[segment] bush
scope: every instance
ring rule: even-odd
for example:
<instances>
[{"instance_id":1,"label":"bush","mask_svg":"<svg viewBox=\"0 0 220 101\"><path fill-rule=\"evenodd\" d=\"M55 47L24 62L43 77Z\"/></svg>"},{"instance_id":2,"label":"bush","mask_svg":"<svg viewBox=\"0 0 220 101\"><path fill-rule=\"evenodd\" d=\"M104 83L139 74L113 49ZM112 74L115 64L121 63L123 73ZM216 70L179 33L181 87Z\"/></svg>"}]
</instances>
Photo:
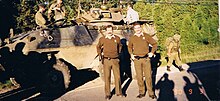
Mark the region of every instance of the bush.
<instances>
[{"instance_id":1,"label":"bush","mask_svg":"<svg viewBox=\"0 0 220 101\"><path fill-rule=\"evenodd\" d=\"M155 3L157 4L152 4L141 2L137 2L134 7L135 10L139 12L140 18L141 19L150 20L154 20L156 27L158 32L157 35L159 39L158 44L159 42L159 50L164 58L166 54L165 47L164 43L166 38L173 35L177 33L181 35L181 45L182 55L188 55L192 54L197 53L202 50L208 50L220 45L219 39L218 38L218 34L219 34L217 30L218 28L218 4L213 2L208 2L197 4L182 4L178 3L174 4L163 4ZM211 55L211 51L209 54Z\"/></svg>"}]
</instances>

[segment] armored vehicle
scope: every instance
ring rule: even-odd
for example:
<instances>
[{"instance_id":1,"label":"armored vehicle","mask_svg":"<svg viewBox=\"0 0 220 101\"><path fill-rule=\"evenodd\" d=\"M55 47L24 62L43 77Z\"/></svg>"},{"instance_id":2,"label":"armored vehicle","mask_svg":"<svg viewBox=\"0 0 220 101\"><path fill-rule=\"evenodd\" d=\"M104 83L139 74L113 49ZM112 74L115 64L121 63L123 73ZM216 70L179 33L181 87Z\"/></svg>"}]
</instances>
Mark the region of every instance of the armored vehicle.
<instances>
[{"instance_id":1,"label":"armored vehicle","mask_svg":"<svg viewBox=\"0 0 220 101\"><path fill-rule=\"evenodd\" d=\"M123 15L121 14L119 9L103 9L93 8L89 11L93 13L97 12L98 16L95 16L90 13L85 13L81 15L81 16L74 20L74 25L64 25L58 28L44 29L45 30L35 28L34 30L19 34L11 38L9 43L1 47L0 52L1 66L6 69L4 70L9 72L10 76L14 77L17 83L23 86L33 85L39 87L40 90L47 92L51 91L51 94L55 92L54 90L64 91L69 87L71 75L70 74L70 66L67 64L71 64L74 69L87 68L92 68L98 72L100 71L96 68L99 64L96 51L96 47L98 40L103 34L99 33L103 26L109 25L109 24L113 25L116 32L121 38L126 38L130 36L126 33L126 29L129 28L123 21ZM153 21L141 21L144 23L148 23Z\"/></svg>"}]
</instances>

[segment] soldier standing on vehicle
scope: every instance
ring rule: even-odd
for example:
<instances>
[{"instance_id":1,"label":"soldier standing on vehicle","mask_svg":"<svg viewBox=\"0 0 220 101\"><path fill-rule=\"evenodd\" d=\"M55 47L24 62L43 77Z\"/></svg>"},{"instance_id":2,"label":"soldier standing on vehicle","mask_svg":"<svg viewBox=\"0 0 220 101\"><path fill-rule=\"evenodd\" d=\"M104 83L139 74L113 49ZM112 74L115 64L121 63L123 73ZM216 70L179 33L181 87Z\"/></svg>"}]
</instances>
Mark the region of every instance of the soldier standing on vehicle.
<instances>
[{"instance_id":1,"label":"soldier standing on vehicle","mask_svg":"<svg viewBox=\"0 0 220 101\"><path fill-rule=\"evenodd\" d=\"M48 12L48 17L51 21L52 12L54 15L53 17L56 22L57 20L56 25L58 25L59 26L63 24L63 21L61 20L65 19L66 14L66 10L62 0L57 0L57 2L52 4L49 9Z\"/></svg>"},{"instance_id":2,"label":"soldier standing on vehicle","mask_svg":"<svg viewBox=\"0 0 220 101\"><path fill-rule=\"evenodd\" d=\"M46 15L44 15L45 9L45 5L44 4L40 4L38 5L39 9L38 11L35 15L35 21L37 25L43 28L46 28L47 26L47 22L48 24Z\"/></svg>"},{"instance_id":3,"label":"soldier standing on vehicle","mask_svg":"<svg viewBox=\"0 0 220 101\"><path fill-rule=\"evenodd\" d=\"M127 9L127 13L126 20L127 24L130 24L134 22L139 20L139 17L138 12L133 9L131 4L128 4Z\"/></svg>"},{"instance_id":4,"label":"soldier standing on vehicle","mask_svg":"<svg viewBox=\"0 0 220 101\"><path fill-rule=\"evenodd\" d=\"M157 48L157 42L149 35L145 33L143 33L140 23L135 22L133 26L134 30L134 35L130 37L128 45L128 50L131 55L131 59L134 61L134 65L136 73L136 76L138 84L139 90L139 94L137 97L137 98L141 98L145 96L145 87L143 78L143 74L145 77L147 90L150 98L154 99L156 96L153 90L152 85L152 75L150 58L153 56ZM152 49L150 53L149 50L149 44L153 45L152 46Z\"/></svg>"},{"instance_id":5,"label":"soldier standing on vehicle","mask_svg":"<svg viewBox=\"0 0 220 101\"><path fill-rule=\"evenodd\" d=\"M176 33L173 37L173 42L172 40L168 46L168 51L167 52L168 58L167 71L171 71L170 68L173 62L174 59L175 61L175 62L178 67L176 67L180 70L178 71L183 71L184 70L181 65L180 54L180 40L181 36L177 34Z\"/></svg>"},{"instance_id":6,"label":"soldier standing on vehicle","mask_svg":"<svg viewBox=\"0 0 220 101\"><path fill-rule=\"evenodd\" d=\"M120 42L120 38L117 36L113 34L113 27L110 25L109 24L106 28L105 36L101 37L99 40L97 47L97 52L99 56L103 58L103 66L104 72L105 90L105 99L109 100L111 97L110 89L111 75L111 70L113 70L114 77L115 83L115 87L116 95L121 97L125 97L124 96L122 93L120 77L119 60L119 55L122 46Z\"/></svg>"}]
</instances>

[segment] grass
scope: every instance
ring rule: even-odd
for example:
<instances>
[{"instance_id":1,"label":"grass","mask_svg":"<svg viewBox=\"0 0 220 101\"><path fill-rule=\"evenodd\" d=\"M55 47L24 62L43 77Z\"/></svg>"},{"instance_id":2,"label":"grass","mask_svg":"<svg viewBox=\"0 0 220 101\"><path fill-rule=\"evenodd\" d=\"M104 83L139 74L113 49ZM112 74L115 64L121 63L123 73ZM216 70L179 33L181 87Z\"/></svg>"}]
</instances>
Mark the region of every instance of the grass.
<instances>
[{"instance_id":1,"label":"grass","mask_svg":"<svg viewBox=\"0 0 220 101\"><path fill-rule=\"evenodd\" d=\"M182 62L183 63L189 63L201 61L216 59L220 59L220 47L215 47L215 48L200 50L197 51L193 53L189 54L183 54L183 53L181 54ZM161 66L166 66L167 64L167 62L164 56L163 58L162 56L161 61L162 62Z\"/></svg>"}]
</instances>

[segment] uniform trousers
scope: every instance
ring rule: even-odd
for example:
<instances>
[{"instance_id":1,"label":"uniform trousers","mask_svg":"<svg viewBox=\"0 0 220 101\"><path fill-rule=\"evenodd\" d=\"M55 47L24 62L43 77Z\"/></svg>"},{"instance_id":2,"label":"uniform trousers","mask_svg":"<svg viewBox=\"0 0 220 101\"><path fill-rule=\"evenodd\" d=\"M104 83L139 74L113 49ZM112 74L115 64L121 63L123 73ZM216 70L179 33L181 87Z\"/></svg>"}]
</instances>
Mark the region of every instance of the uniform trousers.
<instances>
[{"instance_id":1,"label":"uniform trousers","mask_svg":"<svg viewBox=\"0 0 220 101\"><path fill-rule=\"evenodd\" d=\"M111 75L111 70L113 70L113 72L115 83L115 88L116 94L122 94L121 87L120 73L119 64L119 59L104 59L104 65L103 63L104 69L104 74L105 88L105 92L106 96L110 96L110 91Z\"/></svg>"},{"instance_id":2,"label":"uniform trousers","mask_svg":"<svg viewBox=\"0 0 220 101\"><path fill-rule=\"evenodd\" d=\"M175 62L177 66L181 66L181 62L179 56L178 57L178 52L174 52L170 54L172 55L167 58L169 59L168 62L167 66L171 66L174 60L175 60Z\"/></svg>"},{"instance_id":3,"label":"uniform trousers","mask_svg":"<svg viewBox=\"0 0 220 101\"><path fill-rule=\"evenodd\" d=\"M134 66L135 68L137 81L139 89L139 94L145 94L145 89L144 80L143 76L145 76L147 90L149 95L154 95L154 93L152 87L152 75L151 66L150 59L148 58L142 58L138 60L136 58L134 61Z\"/></svg>"}]
</instances>

